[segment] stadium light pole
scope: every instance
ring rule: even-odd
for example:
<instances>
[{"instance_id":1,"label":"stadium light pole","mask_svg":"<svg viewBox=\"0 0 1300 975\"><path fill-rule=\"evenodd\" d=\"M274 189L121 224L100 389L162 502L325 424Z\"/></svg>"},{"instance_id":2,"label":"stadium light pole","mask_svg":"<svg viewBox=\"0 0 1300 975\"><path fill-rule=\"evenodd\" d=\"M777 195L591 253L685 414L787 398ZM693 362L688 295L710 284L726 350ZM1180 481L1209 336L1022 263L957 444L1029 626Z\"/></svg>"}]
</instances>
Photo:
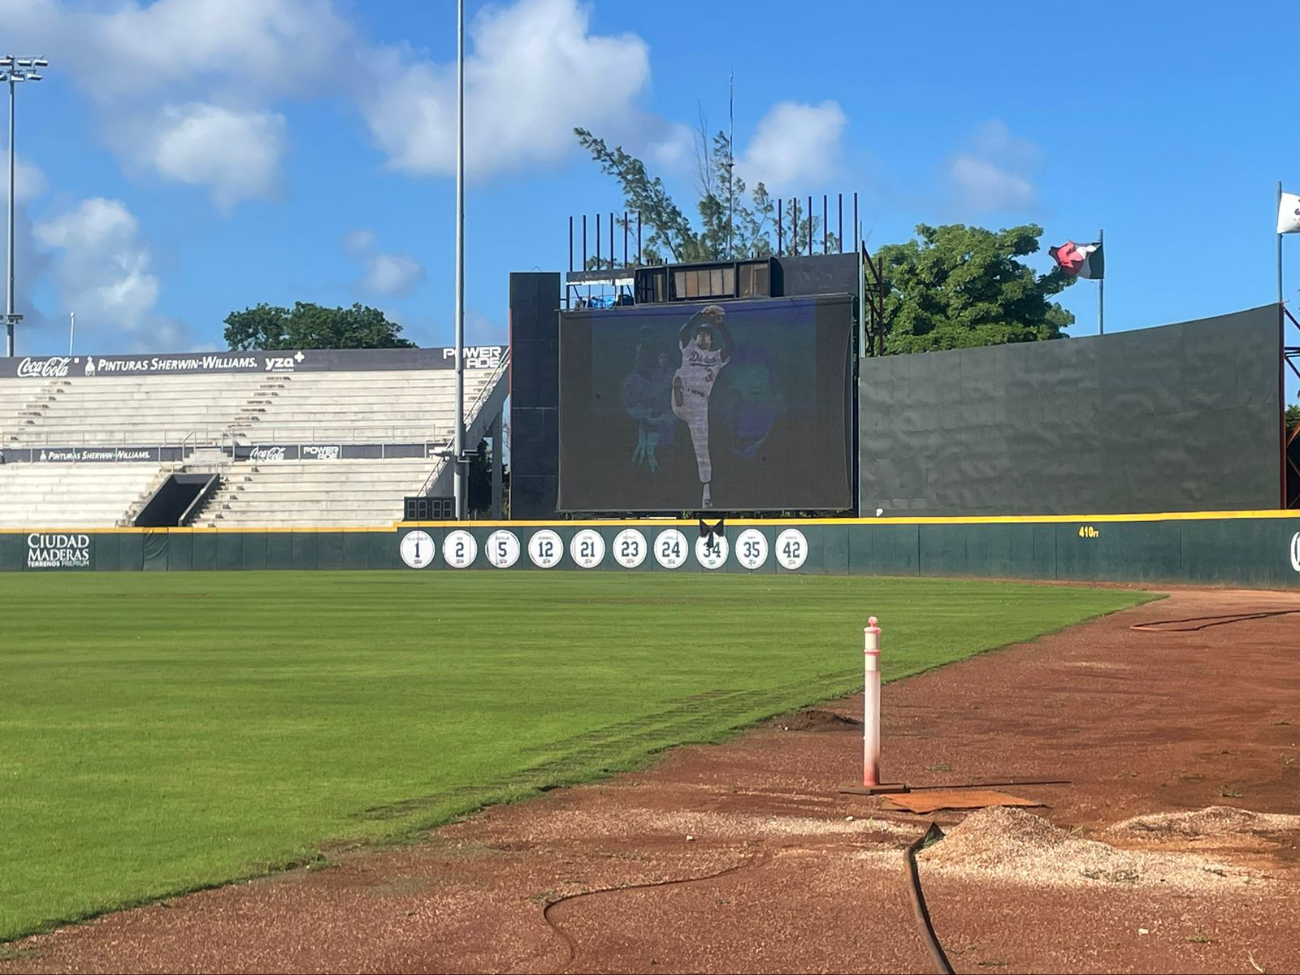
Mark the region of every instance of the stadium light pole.
<instances>
[{"instance_id":1,"label":"stadium light pole","mask_svg":"<svg viewBox=\"0 0 1300 975\"><path fill-rule=\"evenodd\" d=\"M464 0L458 0L457 61L458 132L457 137L456 192L456 223L455 348L455 382L454 487L454 497L456 520L464 520L467 515L467 497L464 456L464 198Z\"/></svg>"},{"instance_id":2,"label":"stadium light pole","mask_svg":"<svg viewBox=\"0 0 1300 975\"><path fill-rule=\"evenodd\" d=\"M0 80L7 81L9 90L9 138L8 142L9 164L6 305L5 323L6 327L6 356L13 357L15 350L15 326L22 316L14 312L15 262L14 245L15 233L15 87L18 82L43 80L38 69L47 66L49 62L43 58L17 57L9 55L0 58Z\"/></svg>"}]
</instances>

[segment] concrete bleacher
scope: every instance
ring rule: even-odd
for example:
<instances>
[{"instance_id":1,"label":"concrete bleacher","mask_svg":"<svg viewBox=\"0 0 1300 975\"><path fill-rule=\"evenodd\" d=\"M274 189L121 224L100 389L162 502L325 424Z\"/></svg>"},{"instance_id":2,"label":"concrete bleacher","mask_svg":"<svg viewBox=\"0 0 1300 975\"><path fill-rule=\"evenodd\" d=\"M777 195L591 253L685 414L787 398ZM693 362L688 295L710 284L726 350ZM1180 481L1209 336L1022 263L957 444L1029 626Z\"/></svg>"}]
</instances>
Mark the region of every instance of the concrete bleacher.
<instances>
[{"instance_id":1,"label":"concrete bleacher","mask_svg":"<svg viewBox=\"0 0 1300 975\"><path fill-rule=\"evenodd\" d=\"M455 371L447 368L350 368L346 365L326 371L103 375L85 375L73 368L65 375L0 380L0 453L10 452L1 466L14 489L0 506L0 527L103 526L129 524L145 491L161 483L164 467L157 463L35 463L43 448L169 447L167 470L220 473L223 481L193 523L220 527L287 526L319 527L388 524L401 518L403 499L429 489L448 490L449 465L438 454L454 437ZM238 461L252 446L421 444L431 448L427 456L370 460ZM498 366L465 369L465 418L470 446L485 434L508 394L508 353ZM411 350L410 364L447 361L437 350Z\"/></svg>"},{"instance_id":2,"label":"concrete bleacher","mask_svg":"<svg viewBox=\"0 0 1300 975\"><path fill-rule=\"evenodd\" d=\"M395 370L382 373L307 373L277 377L279 383L258 407L245 410L231 427L239 442L290 443L449 442L453 437L455 383L453 371ZM468 413L494 375L493 370L475 369L465 371L465 397Z\"/></svg>"},{"instance_id":3,"label":"concrete bleacher","mask_svg":"<svg viewBox=\"0 0 1300 975\"><path fill-rule=\"evenodd\" d=\"M254 409L265 397L263 387L269 377L236 375L165 376L141 377L69 377L44 381L16 381L34 391L26 408L16 416L2 417L4 442L8 446L64 445L69 446L121 444L146 445L215 444L251 404Z\"/></svg>"},{"instance_id":4,"label":"concrete bleacher","mask_svg":"<svg viewBox=\"0 0 1300 975\"><path fill-rule=\"evenodd\" d=\"M278 527L302 525L321 527L371 526L391 523L401 518L403 498L420 492L436 463L421 457L379 460L289 461L239 462L228 466L221 485L194 522L209 527Z\"/></svg>"},{"instance_id":5,"label":"concrete bleacher","mask_svg":"<svg viewBox=\"0 0 1300 975\"><path fill-rule=\"evenodd\" d=\"M454 372L450 370L393 370L387 371L242 375L238 374L130 377L65 377L56 380L7 380L0 389L0 443L13 447L127 444L138 445L221 445L229 443L296 443L449 442L453 435ZM495 375L492 369L470 369L465 372L466 407L476 402Z\"/></svg>"},{"instance_id":6,"label":"concrete bleacher","mask_svg":"<svg viewBox=\"0 0 1300 975\"><path fill-rule=\"evenodd\" d=\"M164 472L160 464L152 463L21 463L0 465L0 526L17 528L74 527L113 527L123 523L129 510L157 485Z\"/></svg>"},{"instance_id":7,"label":"concrete bleacher","mask_svg":"<svg viewBox=\"0 0 1300 975\"><path fill-rule=\"evenodd\" d=\"M0 436L7 435L19 425L21 416L42 396L46 384L34 381L15 380L0 383Z\"/></svg>"}]
</instances>

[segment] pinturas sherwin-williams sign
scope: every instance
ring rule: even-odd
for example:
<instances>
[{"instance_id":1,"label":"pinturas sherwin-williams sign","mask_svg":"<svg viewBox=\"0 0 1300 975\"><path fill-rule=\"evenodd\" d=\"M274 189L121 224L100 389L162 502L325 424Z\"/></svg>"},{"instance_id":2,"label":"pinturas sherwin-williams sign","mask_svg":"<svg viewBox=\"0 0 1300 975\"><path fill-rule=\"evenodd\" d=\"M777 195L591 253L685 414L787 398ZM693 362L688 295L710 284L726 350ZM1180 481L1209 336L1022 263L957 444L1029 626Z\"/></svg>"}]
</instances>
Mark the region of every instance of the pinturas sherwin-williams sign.
<instances>
[{"instance_id":1,"label":"pinturas sherwin-williams sign","mask_svg":"<svg viewBox=\"0 0 1300 975\"><path fill-rule=\"evenodd\" d=\"M306 372L392 370L397 369L454 369L455 351L452 347L422 349L261 351L121 356L61 356L0 358L0 378L35 379L236 373L243 374L280 374ZM465 348L466 368L494 368L500 363L504 346L479 346Z\"/></svg>"}]
</instances>

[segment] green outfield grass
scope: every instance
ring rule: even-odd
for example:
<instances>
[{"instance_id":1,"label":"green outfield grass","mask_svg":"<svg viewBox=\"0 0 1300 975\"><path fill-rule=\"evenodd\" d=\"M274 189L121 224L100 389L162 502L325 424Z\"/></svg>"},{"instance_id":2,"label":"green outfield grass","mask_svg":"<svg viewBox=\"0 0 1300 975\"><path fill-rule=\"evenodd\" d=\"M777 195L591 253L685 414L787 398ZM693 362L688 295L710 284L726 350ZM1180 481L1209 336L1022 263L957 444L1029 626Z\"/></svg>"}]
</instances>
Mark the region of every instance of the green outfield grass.
<instances>
[{"instance_id":1,"label":"green outfield grass","mask_svg":"<svg viewBox=\"0 0 1300 975\"><path fill-rule=\"evenodd\" d=\"M875 613L884 627L884 673L894 679L1135 604L1149 597L1124 591L959 581L833 577L561 572L371 572L6 575L0 682L0 940L111 909L312 859L337 841L392 839L494 802L633 766L658 750L687 741L715 740L743 724L861 686L861 627Z\"/></svg>"}]
</instances>

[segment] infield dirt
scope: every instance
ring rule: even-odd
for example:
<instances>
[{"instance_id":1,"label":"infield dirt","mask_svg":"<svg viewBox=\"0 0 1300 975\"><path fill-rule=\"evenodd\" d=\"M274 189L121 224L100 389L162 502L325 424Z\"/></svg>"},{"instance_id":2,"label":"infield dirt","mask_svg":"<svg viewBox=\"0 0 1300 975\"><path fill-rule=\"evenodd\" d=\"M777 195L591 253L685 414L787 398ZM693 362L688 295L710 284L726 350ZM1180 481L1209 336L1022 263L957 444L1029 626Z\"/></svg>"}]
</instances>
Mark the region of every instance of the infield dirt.
<instances>
[{"instance_id":1,"label":"infield dirt","mask_svg":"<svg viewBox=\"0 0 1300 975\"><path fill-rule=\"evenodd\" d=\"M723 745L678 748L649 770L503 807L435 831L417 845L383 851L338 851L331 866L198 893L13 943L6 950L0 972L114 971L703 972L932 971L908 902L902 850L936 819L949 836L921 855L921 878L936 930L957 971L1286 972L1300 965L1300 594L1177 590L1169 598L886 686L884 693L884 771L915 786L1066 779L1064 784L1001 787L1045 804L1042 810L999 809L924 817L886 810L884 800L840 795L836 787L861 771L857 698L769 722Z\"/></svg>"}]
</instances>

